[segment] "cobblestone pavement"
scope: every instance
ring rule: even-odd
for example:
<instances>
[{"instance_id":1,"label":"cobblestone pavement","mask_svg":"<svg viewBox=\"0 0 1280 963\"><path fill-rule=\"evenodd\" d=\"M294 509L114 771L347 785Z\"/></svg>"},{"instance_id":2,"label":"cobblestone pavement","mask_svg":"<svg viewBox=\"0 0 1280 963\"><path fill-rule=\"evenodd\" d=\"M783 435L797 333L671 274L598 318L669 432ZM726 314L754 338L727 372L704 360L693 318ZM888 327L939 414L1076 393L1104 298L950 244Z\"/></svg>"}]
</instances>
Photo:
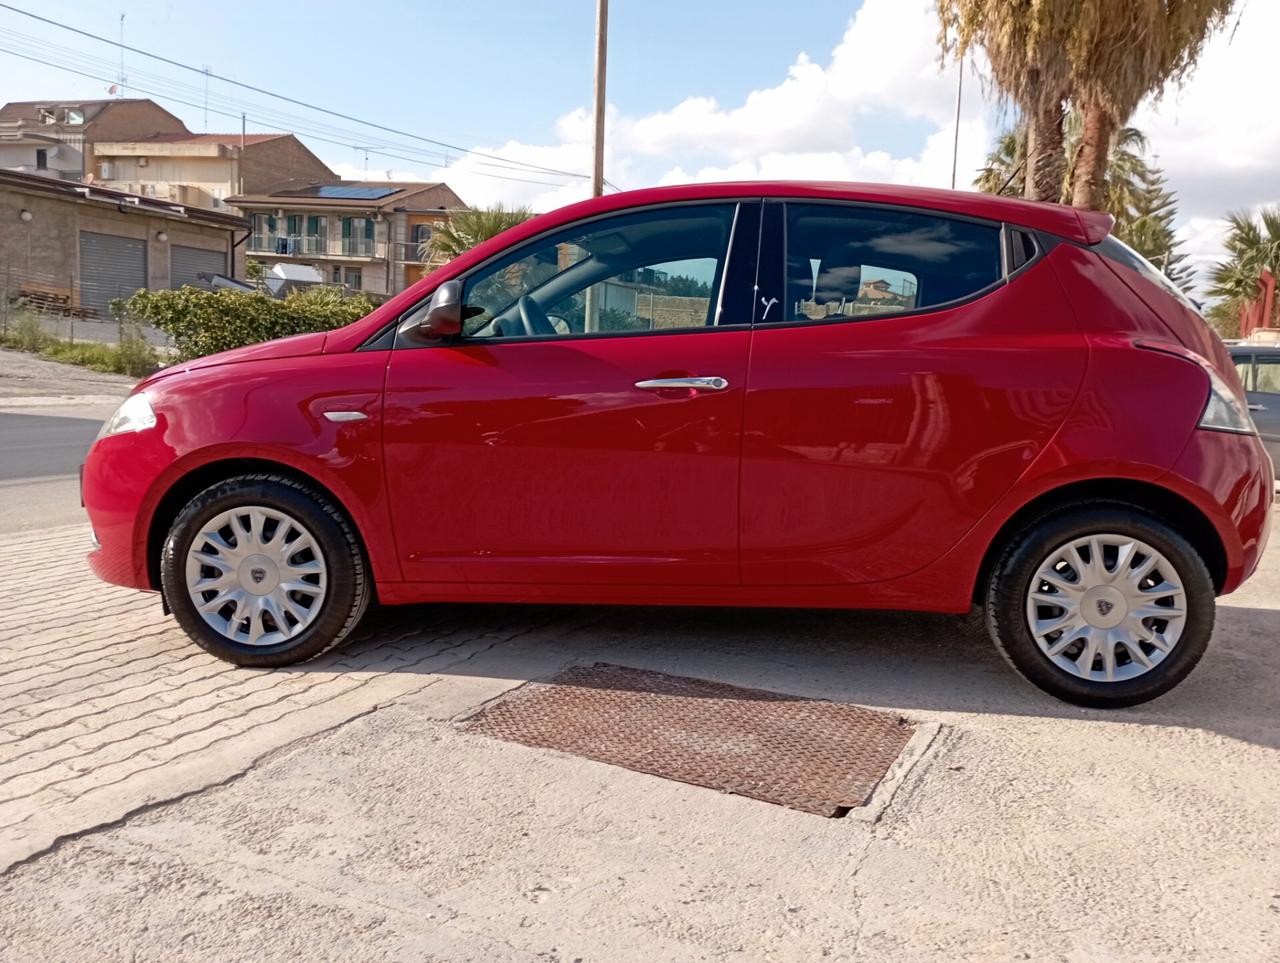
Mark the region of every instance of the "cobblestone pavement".
<instances>
[{"instance_id":1,"label":"cobblestone pavement","mask_svg":"<svg viewBox=\"0 0 1280 963\"><path fill-rule=\"evenodd\" d=\"M83 525L0 538L0 961L442 960L457 961L847 960L1272 961L1280 941L1280 551L1242 591L1221 601L1215 638L1204 661L1179 689L1145 706L1111 714L1059 704L1014 677L971 619L889 613L439 605L372 612L350 643L307 666L269 671L240 670L211 659L184 639L153 597L102 585L87 573ZM886 709L936 733L874 810L834 820L461 731L455 720L527 680L545 678L574 662L598 661Z\"/></svg>"},{"instance_id":2,"label":"cobblestone pavement","mask_svg":"<svg viewBox=\"0 0 1280 963\"><path fill-rule=\"evenodd\" d=\"M88 527L76 526L6 537L0 551L6 602L0 621L0 872L73 831L111 821L157 800L169 799L222 781L267 751L346 721L388 701L434 684L431 671L450 669L493 646L533 632L571 628L559 609L533 610L497 607L488 616L473 608L451 619L448 606L434 612L429 629L414 625L415 609L373 614L338 653L316 664L277 670L243 670L213 658L194 646L162 611L158 596L105 585L92 576L85 561Z\"/></svg>"}]
</instances>

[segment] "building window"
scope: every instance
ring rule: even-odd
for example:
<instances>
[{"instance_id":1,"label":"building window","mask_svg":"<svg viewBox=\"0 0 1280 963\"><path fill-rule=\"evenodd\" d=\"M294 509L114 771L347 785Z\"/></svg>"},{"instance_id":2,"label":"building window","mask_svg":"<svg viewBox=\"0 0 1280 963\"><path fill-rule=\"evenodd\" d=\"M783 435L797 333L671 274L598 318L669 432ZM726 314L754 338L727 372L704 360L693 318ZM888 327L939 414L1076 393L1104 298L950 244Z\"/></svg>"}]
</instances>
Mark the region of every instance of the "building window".
<instances>
[{"instance_id":1,"label":"building window","mask_svg":"<svg viewBox=\"0 0 1280 963\"><path fill-rule=\"evenodd\" d=\"M428 223L421 223L413 225L412 239L414 243L419 245L427 243L432 236L433 226Z\"/></svg>"},{"instance_id":2,"label":"building window","mask_svg":"<svg viewBox=\"0 0 1280 963\"><path fill-rule=\"evenodd\" d=\"M342 253L355 256L372 257L374 252L374 219L363 217L343 217L342 222Z\"/></svg>"},{"instance_id":3,"label":"building window","mask_svg":"<svg viewBox=\"0 0 1280 963\"><path fill-rule=\"evenodd\" d=\"M36 170L47 170L48 166L47 158L48 154L47 149L41 148L37 148L35 152L36 160Z\"/></svg>"}]
</instances>

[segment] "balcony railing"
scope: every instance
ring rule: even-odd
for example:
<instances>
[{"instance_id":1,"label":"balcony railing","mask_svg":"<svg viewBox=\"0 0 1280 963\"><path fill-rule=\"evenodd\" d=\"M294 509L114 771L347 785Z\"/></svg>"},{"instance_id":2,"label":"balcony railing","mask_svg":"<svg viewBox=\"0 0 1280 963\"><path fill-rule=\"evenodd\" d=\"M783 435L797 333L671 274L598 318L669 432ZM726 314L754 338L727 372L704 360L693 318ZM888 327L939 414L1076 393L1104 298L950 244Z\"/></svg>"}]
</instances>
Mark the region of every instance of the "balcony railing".
<instances>
[{"instance_id":1,"label":"balcony railing","mask_svg":"<svg viewBox=\"0 0 1280 963\"><path fill-rule=\"evenodd\" d=\"M253 234L248 243L248 252L293 257L385 257L386 243L365 238L335 238L316 235L295 235Z\"/></svg>"},{"instance_id":2,"label":"balcony railing","mask_svg":"<svg viewBox=\"0 0 1280 963\"><path fill-rule=\"evenodd\" d=\"M446 258L436 255L428 257L424 257L423 245L419 242L394 242L392 248L396 260L408 264L425 264L433 267L445 263Z\"/></svg>"}]
</instances>

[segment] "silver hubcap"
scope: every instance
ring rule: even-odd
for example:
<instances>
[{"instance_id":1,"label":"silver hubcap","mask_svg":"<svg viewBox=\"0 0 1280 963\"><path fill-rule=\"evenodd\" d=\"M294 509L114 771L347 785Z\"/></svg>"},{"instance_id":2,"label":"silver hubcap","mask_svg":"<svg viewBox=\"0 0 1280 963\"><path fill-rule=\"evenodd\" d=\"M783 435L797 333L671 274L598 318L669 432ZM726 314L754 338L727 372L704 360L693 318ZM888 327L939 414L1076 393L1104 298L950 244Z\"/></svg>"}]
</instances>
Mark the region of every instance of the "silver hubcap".
<instances>
[{"instance_id":1,"label":"silver hubcap","mask_svg":"<svg viewBox=\"0 0 1280 963\"><path fill-rule=\"evenodd\" d=\"M1046 557L1031 580L1026 601L1026 620L1039 649L1057 666L1070 674L1094 682L1116 682L1134 678L1151 670L1167 657L1180 638L1186 619L1186 595L1174 566L1158 551L1140 540L1116 534L1099 534L1080 538L1058 547Z\"/></svg>"},{"instance_id":2,"label":"silver hubcap","mask_svg":"<svg viewBox=\"0 0 1280 963\"><path fill-rule=\"evenodd\" d=\"M248 645L269 646L288 640L306 629L320 614L327 586L327 566L316 539L300 522L283 512L262 506L246 506L226 511L209 520L192 542L186 557L186 583L190 598L206 623L228 640Z\"/></svg>"}]
</instances>

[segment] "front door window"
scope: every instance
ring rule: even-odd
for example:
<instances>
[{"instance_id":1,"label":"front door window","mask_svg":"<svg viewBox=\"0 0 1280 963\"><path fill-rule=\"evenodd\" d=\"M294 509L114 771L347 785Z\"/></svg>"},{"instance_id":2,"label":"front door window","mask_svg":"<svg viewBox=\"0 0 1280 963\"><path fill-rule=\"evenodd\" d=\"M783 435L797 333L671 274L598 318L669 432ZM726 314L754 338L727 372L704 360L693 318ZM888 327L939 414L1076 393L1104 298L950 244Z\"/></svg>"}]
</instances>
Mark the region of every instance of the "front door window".
<instances>
[{"instance_id":1,"label":"front door window","mask_svg":"<svg viewBox=\"0 0 1280 963\"><path fill-rule=\"evenodd\" d=\"M673 207L605 218L579 226L534 243L472 275L466 283L464 336L469 339L607 334L697 328L749 320L749 313L730 310L730 315L718 316L725 306L718 300L737 204L716 204ZM747 285L736 285L734 297L748 298Z\"/></svg>"}]
</instances>

